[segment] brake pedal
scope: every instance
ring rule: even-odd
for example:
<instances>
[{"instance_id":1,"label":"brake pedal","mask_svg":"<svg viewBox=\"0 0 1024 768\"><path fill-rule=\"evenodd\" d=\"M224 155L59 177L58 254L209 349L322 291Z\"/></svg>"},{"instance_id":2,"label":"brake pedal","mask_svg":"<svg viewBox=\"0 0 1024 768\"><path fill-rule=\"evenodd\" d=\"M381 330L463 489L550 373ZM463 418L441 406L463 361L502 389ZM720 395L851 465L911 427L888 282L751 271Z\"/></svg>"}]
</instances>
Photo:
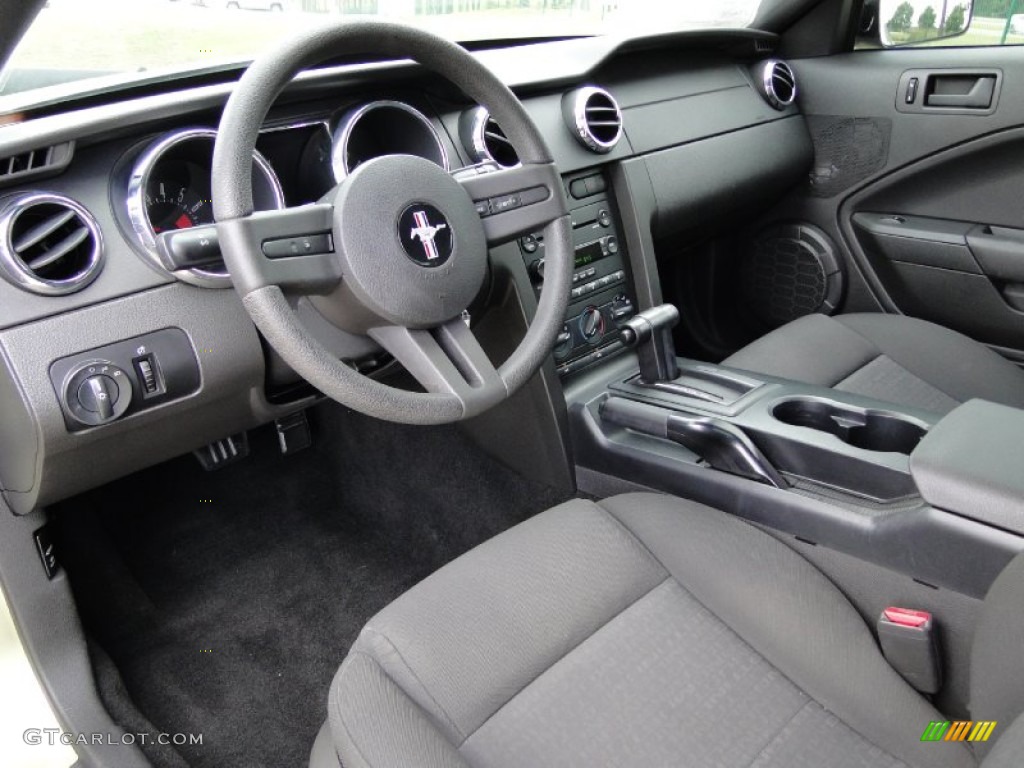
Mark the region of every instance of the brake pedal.
<instances>
[{"instance_id":1,"label":"brake pedal","mask_svg":"<svg viewBox=\"0 0 1024 768\"><path fill-rule=\"evenodd\" d=\"M211 471L219 469L229 464L235 463L249 456L250 450L247 432L243 432L217 440L200 449L192 451L194 455L204 470Z\"/></svg>"}]
</instances>

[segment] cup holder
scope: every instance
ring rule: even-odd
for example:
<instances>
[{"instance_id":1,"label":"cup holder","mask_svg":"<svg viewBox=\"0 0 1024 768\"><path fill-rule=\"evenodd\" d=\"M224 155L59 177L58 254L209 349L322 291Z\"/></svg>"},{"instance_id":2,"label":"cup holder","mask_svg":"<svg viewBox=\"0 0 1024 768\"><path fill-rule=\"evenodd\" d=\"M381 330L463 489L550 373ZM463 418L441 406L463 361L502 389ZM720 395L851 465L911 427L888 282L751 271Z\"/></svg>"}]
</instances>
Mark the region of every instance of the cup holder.
<instances>
[{"instance_id":1,"label":"cup holder","mask_svg":"<svg viewBox=\"0 0 1024 768\"><path fill-rule=\"evenodd\" d=\"M775 406L772 411L774 418L786 424L818 430L832 435L852 446L871 451L910 454L927 432L926 427L893 413L859 409L822 400L805 398L797 398L784 401Z\"/></svg>"}]
</instances>

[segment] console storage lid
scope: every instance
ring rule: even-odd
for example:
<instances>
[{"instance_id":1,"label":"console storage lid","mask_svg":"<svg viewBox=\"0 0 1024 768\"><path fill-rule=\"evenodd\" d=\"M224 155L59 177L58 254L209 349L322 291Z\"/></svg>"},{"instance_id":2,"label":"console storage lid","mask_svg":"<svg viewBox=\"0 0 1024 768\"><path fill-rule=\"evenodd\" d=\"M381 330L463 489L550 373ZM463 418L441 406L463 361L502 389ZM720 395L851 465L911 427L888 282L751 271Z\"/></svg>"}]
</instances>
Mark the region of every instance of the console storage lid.
<instances>
[{"instance_id":1,"label":"console storage lid","mask_svg":"<svg viewBox=\"0 0 1024 768\"><path fill-rule=\"evenodd\" d=\"M1018 533L1024 532L1024 410L980 400L971 400L955 409L934 426L911 454L910 465L913 478L923 498L934 507Z\"/></svg>"}]
</instances>

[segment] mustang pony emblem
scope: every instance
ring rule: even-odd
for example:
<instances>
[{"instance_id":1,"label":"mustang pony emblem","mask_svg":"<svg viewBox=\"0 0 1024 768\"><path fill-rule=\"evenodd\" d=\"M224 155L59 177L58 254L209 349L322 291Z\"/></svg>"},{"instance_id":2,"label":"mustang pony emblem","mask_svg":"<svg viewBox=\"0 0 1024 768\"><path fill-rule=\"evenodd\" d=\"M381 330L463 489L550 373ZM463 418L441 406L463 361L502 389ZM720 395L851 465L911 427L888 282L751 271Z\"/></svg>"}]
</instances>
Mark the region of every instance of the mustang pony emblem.
<instances>
[{"instance_id":1,"label":"mustang pony emblem","mask_svg":"<svg viewBox=\"0 0 1024 768\"><path fill-rule=\"evenodd\" d=\"M427 260L432 261L440 257L435 240L439 231L447 228L447 224L440 224L436 226L430 225L426 211L415 211L413 215L415 223L415 227L411 229L410 237L414 240L418 239L421 243L424 249Z\"/></svg>"}]
</instances>

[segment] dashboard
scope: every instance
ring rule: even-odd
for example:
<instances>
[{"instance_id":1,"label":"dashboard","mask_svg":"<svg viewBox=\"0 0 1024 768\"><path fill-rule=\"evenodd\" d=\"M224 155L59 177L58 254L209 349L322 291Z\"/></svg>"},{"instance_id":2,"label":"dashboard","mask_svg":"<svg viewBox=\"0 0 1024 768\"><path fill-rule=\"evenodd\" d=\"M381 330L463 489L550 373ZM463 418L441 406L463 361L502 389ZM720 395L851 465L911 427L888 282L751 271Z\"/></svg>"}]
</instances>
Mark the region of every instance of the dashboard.
<instances>
[{"instance_id":1,"label":"dashboard","mask_svg":"<svg viewBox=\"0 0 1024 768\"><path fill-rule=\"evenodd\" d=\"M142 94L70 110L51 108L46 113L0 127L0 408L0 487L13 509L24 512L295 411L316 398L260 338L234 292L211 233L210 166L219 113L232 87L230 82ZM803 119L777 72L773 35L743 30L620 41L592 38L496 49L475 54L516 91L552 149L572 217L576 264L567 320L551 357L551 372L564 378L619 352L617 323L659 300L654 242L663 234L698 230L709 204L721 215L766 201L801 177L810 165L812 149ZM515 150L488 112L414 64L390 62L329 67L299 76L270 113L255 148L252 183L257 211L316 203L363 163L386 154L416 154L453 173L481 173L518 164ZM544 242L539 232L493 249L489 286L471 309L475 318L492 311L504 284L511 286L529 315L543 286ZM334 329L304 297L291 298L304 326L339 357L369 372L388 362L371 341ZM172 247L174 233L190 232L189 247Z\"/></svg>"}]
</instances>

